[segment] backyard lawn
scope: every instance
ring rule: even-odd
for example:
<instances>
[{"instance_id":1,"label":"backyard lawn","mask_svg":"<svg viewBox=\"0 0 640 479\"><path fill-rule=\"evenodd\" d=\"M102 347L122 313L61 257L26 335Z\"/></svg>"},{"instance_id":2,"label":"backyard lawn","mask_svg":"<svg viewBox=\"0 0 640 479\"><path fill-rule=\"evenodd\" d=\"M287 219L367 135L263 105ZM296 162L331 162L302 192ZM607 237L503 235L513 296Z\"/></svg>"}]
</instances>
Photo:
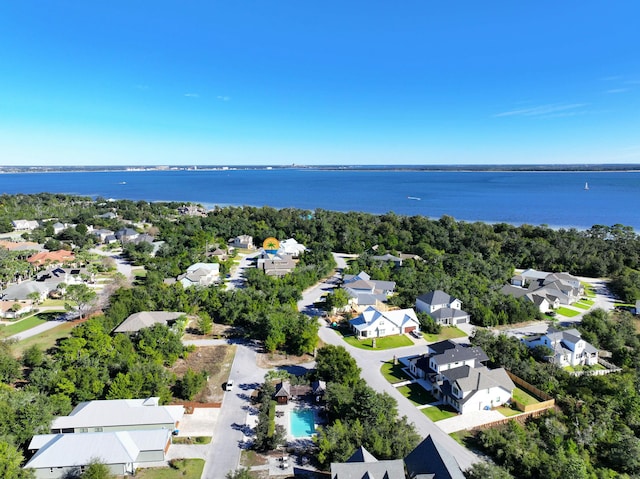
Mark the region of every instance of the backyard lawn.
<instances>
[{"instance_id":1,"label":"backyard lawn","mask_svg":"<svg viewBox=\"0 0 640 479\"><path fill-rule=\"evenodd\" d=\"M565 307L559 307L556 312L560 315L567 317L574 317L580 314L580 312L575 310L570 309Z\"/></svg>"},{"instance_id":2,"label":"backyard lawn","mask_svg":"<svg viewBox=\"0 0 640 479\"><path fill-rule=\"evenodd\" d=\"M437 400L427 391L423 387L418 384L413 383L396 388L402 395L406 397L415 405L422 405L429 404Z\"/></svg>"},{"instance_id":3,"label":"backyard lawn","mask_svg":"<svg viewBox=\"0 0 640 479\"><path fill-rule=\"evenodd\" d=\"M582 302L576 302L572 304L572 307L576 307L581 309L586 310L590 309L591 306Z\"/></svg>"},{"instance_id":4,"label":"backyard lawn","mask_svg":"<svg viewBox=\"0 0 640 479\"><path fill-rule=\"evenodd\" d=\"M449 326L447 327L443 327L440 334L432 334L422 333L425 340L429 343L437 342L448 339L453 339L467 336L465 332L454 326Z\"/></svg>"},{"instance_id":5,"label":"backyard lawn","mask_svg":"<svg viewBox=\"0 0 640 479\"><path fill-rule=\"evenodd\" d=\"M16 322L6 326L0 326L0 338L5 338L14 335L32 328L41 324L47 322L36 315L24 319L20 320Z\"/></svg>"},{"instance_id":6,"label":"backyard lawn","mask_svg":"<svg viewBox=\"0 0 640 479\"><path fill-rule=\"evenodd\" d=\"M414 344L407 336L403 335L385 336L386 337L375 338L376 344L375 348L372 347L373 338L370 338L359 340L353 335L349 335L342 338L349 344L360 349L373 350L384 350L413 345Z\"/></svg>"},{"instance_id":7,"label":"backyard lawn","mask_svg":"<svg viewBox=\"0 0 640 479\"><path fill-rule=\"evenodd\" d=\"M205 463L203 459L184 459L172 461L170 467L160 468L139 468L136 472L135 479L200 479Z\"/></svg>"},{"instance_id":8,"label":"backyard lawn","mask_svg":"<svg viewBox=\"0 0 640 479\"><path fill-rule=\"evenodd\" d=\"M451 408L447 406L439 405L435 406L430 406L421 410L421 412L434 422L435 422L457 416L459 414Z\"/></svg>"},{"instance_id":9,"label":"backyard lawn","mask_svg":"<svg viewBox=\"0 0 640 479\"><path fill-rule=\"evenodd\" d=\"M540 401L535 397L530 394L526 391L520 388L515 388L513 392L513 399L522 405L525 406L539 403Z\"/></svg>"},{"instance_id":10,"label":"backyard lawn","mask_svg":"<svg viewBox=\"0 0 640 479\"><path fill-rule=\"evenodd\" d=\"M391 361L386 361L381 367L381 372L387 381L392 384L406 380L411 379L402 369L403 365L399 363L395 364Z\"/></svg>"},{"instance_id":11,"label":"backyard lawn","mask_svg":"<svg viewBox=\"0 0 640 479\"><path fill-rule=\"evenodd\" d=\"M595 303L595 301L589 299L583 298L579 301L579 302L583 304L590 305L588 306L593 306Z\"/></svg>"},{"instance_id":12,"label":"backyard lawn","mask_svg":"<svg viewBox=\"0 0 640 479\"><path fill-rule=\"evenodd\" d=\"M503 406L501 406L496 408L496 410L506 417L509 417L517 415L522 413L523 412L516 409L513 409L509 407Z\"/></svg>"},{"instance_id":13,"label":"backyard lawn","mask_svg":"<svg viewBox=\"0 0 640 479\"><path fill-rule=\"evenodd\" d=\"M586 296L592 298L596 297L596 294L593 287L590 284L582 282L581 284L582 284Z\"/></svg>"}]
</instances>

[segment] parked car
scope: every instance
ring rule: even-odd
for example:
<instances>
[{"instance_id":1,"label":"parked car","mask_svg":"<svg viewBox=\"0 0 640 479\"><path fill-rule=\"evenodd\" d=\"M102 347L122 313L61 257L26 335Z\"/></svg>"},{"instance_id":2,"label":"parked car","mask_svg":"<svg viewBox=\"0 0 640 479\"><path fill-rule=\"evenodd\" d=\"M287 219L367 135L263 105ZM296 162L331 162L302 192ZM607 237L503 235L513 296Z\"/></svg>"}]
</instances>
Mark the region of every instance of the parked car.
<instances>
[{"instance_id":1,"label":"parked car","mask_svg":"<svg viewBox=\"0 0 640 479\"><path fill-rule=\"evenodd\" d=\"M421 339L422 337L421 333L419 331L413 330L410 333L413 337L417 339Z\"/></svg>"},{"instance_id":2,"label":"parked car","mask_svg":"<svg viewBox=\"0 0 640 479\"><path fill-rule=\"evenodd\" d=\"M233 390L234 382L232 379L230 379L226 382L225 389L227 391L231 391Z\"/></svg>"}]
</instances>

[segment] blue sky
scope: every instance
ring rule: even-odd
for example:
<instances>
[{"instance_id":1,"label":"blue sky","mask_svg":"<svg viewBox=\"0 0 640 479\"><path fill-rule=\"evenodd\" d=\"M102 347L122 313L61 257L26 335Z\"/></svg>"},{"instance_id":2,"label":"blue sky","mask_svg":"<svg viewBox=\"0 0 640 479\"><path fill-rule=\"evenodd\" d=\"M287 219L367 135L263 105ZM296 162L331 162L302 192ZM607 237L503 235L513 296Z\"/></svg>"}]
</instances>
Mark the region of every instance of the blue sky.
<instances>
[{"instance_id":1,"label":"blue sky","mask_svg":"<svg viewBox=\"0 0 640 479\"><path fill-rule=\"evenodd\" d=\"M0 165L155 164L375 164L640 163L640 4L637 0L489 1L299 1L280 0L188 1L37 1L0 2Z\"/></svg>"}]
</instances>

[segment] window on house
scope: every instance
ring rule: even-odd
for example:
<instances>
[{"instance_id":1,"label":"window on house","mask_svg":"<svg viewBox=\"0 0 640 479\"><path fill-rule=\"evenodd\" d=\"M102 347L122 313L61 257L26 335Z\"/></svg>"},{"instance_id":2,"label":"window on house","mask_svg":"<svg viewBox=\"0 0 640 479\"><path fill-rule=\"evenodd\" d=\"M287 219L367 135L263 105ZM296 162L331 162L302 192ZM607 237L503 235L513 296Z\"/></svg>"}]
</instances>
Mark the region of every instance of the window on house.
<instances>
[{"instance_id":1,"label":"window on house","mask_svg":"<svg viewBox=\"0 0 640 479\"><path fill-rule=\"evenodd\" d=\"M79 432L82 433L86 433L88 432L88 428L80 428Z\"/></svg>"}]
</instances>

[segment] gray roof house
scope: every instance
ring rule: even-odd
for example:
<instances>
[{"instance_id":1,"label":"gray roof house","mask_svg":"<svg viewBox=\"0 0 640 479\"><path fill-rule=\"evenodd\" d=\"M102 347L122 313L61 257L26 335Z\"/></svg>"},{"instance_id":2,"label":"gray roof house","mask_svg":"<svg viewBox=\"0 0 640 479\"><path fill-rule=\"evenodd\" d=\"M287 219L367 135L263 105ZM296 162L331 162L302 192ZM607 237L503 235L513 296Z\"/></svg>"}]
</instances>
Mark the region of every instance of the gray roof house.
<instances>
[{"instance_id":1,"label":"gray roof house","mask_svg":"<svg viewBox=\"0 0 640 479\"><path fill-rule=\"evenodd\" d=\"M134 474L137 467L145 463L156 463L165 460L165 455L171 443L171 431L164 429L110 432L96 432L85 434L58 434L38 435L33 437L28 447L30 451L35 453L23 468L33 469L36 479L59 479L71 473L78 473L93 461L98 460L106 465L112 475Z\"/></svg>"},{"instance_id":2,"label":"gray roof house","mask_svg":"<svg viewBox=\"0 0 640 479\"><path fill-rule=\"evenodd\" d=\"M405 479L404 463L402 459L392 460L378 460L362 446L344 463L331 463L331 479Z\"/></svg>"},{"instance_id":3,"label":"gray roof house","mask_svg":"<svg viewBox=\"0 0 640 479\"><path fill-rule=\"evenodd\" d=\"M407 474L409 479L464 479L465 477L459 465L456 460L445 447L429 434L414 450L405 457L404 461L406 466Z\"/></svg>"},{"instance_id":4,"label":"gray roof house","mask_svg":"<svg viewBox=\"0 0 640 479\"><path fill-rule=\"evenodd\" d=\"M0 299L9 300L24 301L28 299L31 293L38 293L43 300L52 289L55 289L55 286L39 282L29 280L17 284L13 284L9 286L3 291L0 292Z\"/></svg>"},{"instance_id":5,"label":"gray roof house","mask_svg":"<svg viewBox=\"0 0 640 479\"><path fill-rule=\"evenodd\" d=\"M193 286L209 286L219 279L220 263L204 263L200 262L189 266L184 274L178 276L177 279L185 288Z\"/></svg>"},{"instance_id":6,"label":"gray roof house","mask_svg":"<svg viewBox=\"0 0 640 479\"><path fill-rule=\"evenodd\" d=\"M137 332L144 328L148 328L156 324L162 324L169 325L186 314L182 312L148 311L141 312L135 313L128 317L112 331L115 333L126 333Z\"/></svg>"},{"instance_id":7,"label":"gray roof house","mask_svg":"<svg viewBox=\"0 0 640 479\"><path fill-rule=\"evenodd\" d=\"M177 429L184 414L184 407L177 405L159 405L159 397L151 397L144 399L99 400L83 402L77 405L68 416L61 416L54 419L51 425L51 432L55 434L60 433L79 433L157 429L166 429L170 431Z\"/></svg>"},{"instance_id":8,"label":"gray roof house","mask_svg":"<svg viewBox=\"0 0 640 479\"><path fill-rule=\"evenodd\" d=\"M438 324L449 325L465 324L470 322L470 315L461 309L462 303L459 299L441 290L435 290L421 295L416 298L416 307L417 311L429 314Z\"/></svg>"},{"instance_id":9,"label":"gray roof house","mask_svg":"<svg viewBox=\"0 0 640 479\"><path fill-rule=\"evenodd\" d=\"M115 237L120 241L124 243L136 240L138 238L139 234L137 231L131 228L124 228L119 230L115 233Z\"/></svg>"},{"instance_id":10,"label":"gray roof house","mask_svg":"<svg viewBox=\"0 0 640 479\"><path fill-rule=\"evenodd\" d=\"M27 220L21 219L19 220L13 220L12 223L14 230L19 231L26 231L33 230L39 227L39 222L35 220Z\"/></svg>"},{"instance_id":11,"label":"gray roof house","mask_svg":"<svg viewBox=\"0 0 640 479\"><path fill-rule=\"evenodd\" d=\"M351 304L361 306L375 306L378 302L382 303L386 302L389 296L393 294L396 284L395 282L391 281L372 280L366 272L361 272L356 275L345 275L343 279L343 283L342 287L349 296Z\"/></svg>"},{"instance_id":12,"label":"gray roof house","mask_svg":"<svg viewBox=\"0 0 640 479\"><path fill-rule=\"evenodd\" d=\"M509 284L502 287L501 292L504 294L511 295L517 298L523 297L534 303L541 312L545 313L558 307L562 304L567 305L571 304L578 300L584 293L584 289L579 279L567 273L551 273L529 269L512 277Z\"/></svg>"},{"instance_id":13,"label":"gray roof house","mask_svg":"<svg viewBox=\"0 0 640 479\"><path fill-rule=\"evenodd\" d=\"M554 328L550 327L545 334L537 335L523 338L522 340L529 348L533 348L537 346L543 346L549 348L552 352L547 356L547 360L561 367L584 365L594 365L598 363L599 352L597 348L582 339L578 330L572 329L561 331Z\"/></svg>"}]
</instances>

